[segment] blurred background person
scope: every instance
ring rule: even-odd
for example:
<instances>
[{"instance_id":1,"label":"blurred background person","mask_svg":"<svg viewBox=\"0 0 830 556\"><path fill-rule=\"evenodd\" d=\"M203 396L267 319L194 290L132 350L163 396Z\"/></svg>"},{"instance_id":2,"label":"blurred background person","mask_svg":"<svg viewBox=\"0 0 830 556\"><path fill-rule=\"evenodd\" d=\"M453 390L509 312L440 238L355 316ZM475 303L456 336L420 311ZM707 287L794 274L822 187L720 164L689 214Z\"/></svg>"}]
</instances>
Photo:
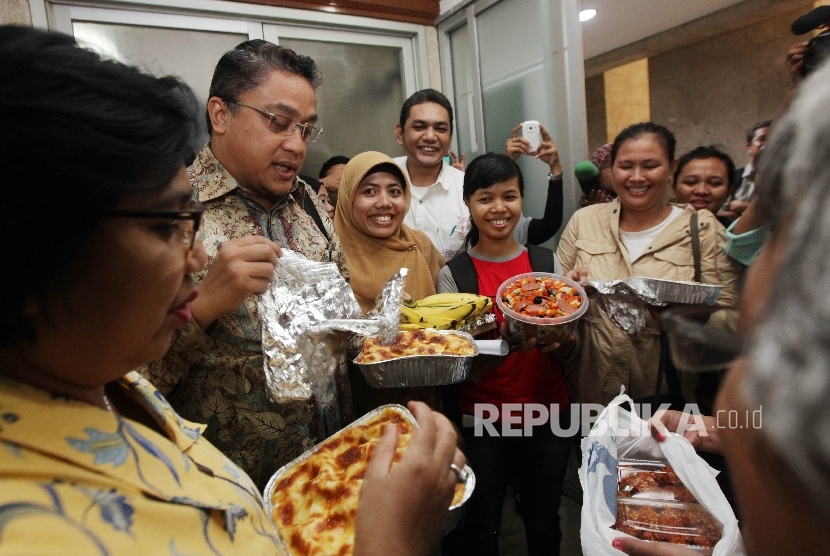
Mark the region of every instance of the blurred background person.
<instances>
[{"instance_id":1,"label":"blurred background person","mask_svg":"<svg viewBox=\"0 0 830 556\"><path fill-rule=\"evenodd\" d=\"M333 221L335 211L335 207L330 203L328 191L326 187L321 186L318 191L318 198L323 205L326 211L327 216Z\"/></svg>"},{"instance_id":2,"label":"blurred background person","mask_svg":"<svg viewBox=\"0 0 830 556\"><path fill-rule=\"evenodd\" d=\"M350 160L347 156L337 155L326 160L320 169L318 177L320 182L324 185L328 192L328 199L330 204L336 208L338 193L342 178L343 173L345 166Z\"/></svg>"},{"instance_id":3,"label":"blurred background person","mask_svg":"<svg viewBox=\"0 0 830 556\"><path fill-rule=\"evenodd\" d=\"M736 188L729 196L718 214L723 218L731 222L740 216L746 209L754 191L756 175L755 162L756 158L764 148L768 131L772 120L767 120L756 123L750 130L747 135L746 151L750 160L740 171L740 175L735 177Z\"/></svg>"},{"instance_id":4,"label":"blurred background person","mask_svg":"<svg viewBox=\"0 0 830 556\"><path fill-rule=\"evenodd\" d=\"M595 165L599 172L598 180L601 187L598 189L594 189L588 194L583 193L580 198L579 203L580 207L584 207L593 204L609 202L617 196L613 186L613 177L611 159L612 143L607 143L596 149L592 154L590 160Z\"/></svg>"}]
</instances>

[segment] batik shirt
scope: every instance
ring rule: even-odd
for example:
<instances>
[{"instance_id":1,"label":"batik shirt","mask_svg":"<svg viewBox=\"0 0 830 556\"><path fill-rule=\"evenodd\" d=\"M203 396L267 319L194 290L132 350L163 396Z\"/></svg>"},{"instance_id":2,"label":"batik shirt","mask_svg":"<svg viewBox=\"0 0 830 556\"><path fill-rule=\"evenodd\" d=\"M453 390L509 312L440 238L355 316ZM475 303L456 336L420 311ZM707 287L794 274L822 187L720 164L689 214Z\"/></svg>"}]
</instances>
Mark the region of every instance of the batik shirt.
<instances>
[{"instance_id":1,"label":"batik shirt","mask_svg":"<svg viewBox=\"0 0 830 556\"><path fill-rule=\"evenodd\" d=\"M56 395L0 376L0 555L43 554L80 555L279 555L286 554L263 507L263 500L251 480L202 436L204 426L181 419L148 380L133 371L117 382L128 399L145 409L163 434L142 424L80 401Z\"/></svg>"},{"instance_id":2,"label":"batik shirt","mask_svg":"<svg viewBox=\"0 0 830 556\"><path fill-rule=\"evenodd\" d=\"M204 332L194 321L177 332L167 356L142 370L183 417L209 425L204 436L249 474L261 489L277 469L351 421L351 397L345 363L334 378L334 394L325 400L308 399L284 404L272 403L267 395L261 343L262 327L258 307L258 295L250 295L236 311L222 316ZM205 208L202 227L205 248L209 258L206 270L196 276L197 282L208 271L220 245L230 239L247 236L263 236L314 261L333 261L348 280L345 259L331 223L313 191L311 195L320 214L329 240L302 207L304 182L297 180L291 193L269 212L247 197L234 179L214 156L208 143L188 170L191 182Z\"/></svg>"}]
</instances>

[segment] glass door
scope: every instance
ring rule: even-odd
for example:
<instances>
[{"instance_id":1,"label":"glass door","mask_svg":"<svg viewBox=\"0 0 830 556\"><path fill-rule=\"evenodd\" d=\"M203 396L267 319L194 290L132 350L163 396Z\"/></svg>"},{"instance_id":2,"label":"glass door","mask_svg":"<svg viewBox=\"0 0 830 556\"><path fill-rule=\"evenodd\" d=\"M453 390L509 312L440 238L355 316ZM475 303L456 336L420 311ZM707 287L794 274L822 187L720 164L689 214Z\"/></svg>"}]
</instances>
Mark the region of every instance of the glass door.
<instances>
[{"instance_id":1,"label":"glass door","mask_svg":"<svg viewBox=\"0 0 830 556\"><path fill-rule=\"evenodd\" d=\"M319 141L309 145L303 173L316 177L322 164L331 156L342 155L350 157L368 150L376 150L393 157L405 154L395 140L394 127L398 121L402 104L406 97L416 90L412 41L408 39L354 32L266 24L263 29L266 40L285 46L314 59L323 75L323 82L317 91L317 105L320 125L325 130Z\"/></svg>"},{"instance_id":2,"label":"glass door","mask_svg":"<svg viewBox=\"0 0 830 556\"><path fill-rule=\"evenodd\" d=\"M324 79L317 93L320 126L326 131L318 142L310 145L303 173L316 176L322 163L332 155L352 156L366 150L377 150L395 157L404 153L395 140L394 129L404 99L429 82L426 60L425 28L416 25L339 15L244 4L192 1L191 10L146 2L142 9L114 6L122 0L112 0L114 7L96 7L48 2L50 28L72 35L103 55L140 67L151 73L176 75L192 87L204 110L214 67L222 54L248 39L262 38L310 56L317 62Z\"/></svg>"},{"instance_id":3,"label":"glass door","mask_svg":"<svg viewBox=\"0 0 830 556\"><path fill-rule=\"evenodd\" d=\"M75 37L81 43L105 56L143 69L155 75L176 75L192 88L199 102L201 111L205 109L214 68L221 55L247 39L262 37L262 24L238 20L149 13L78 6L56 5L52 7L54 27ZM202 138L207 141L206 123L200 118L199 122Z\"/></svg>"}]
</instances>

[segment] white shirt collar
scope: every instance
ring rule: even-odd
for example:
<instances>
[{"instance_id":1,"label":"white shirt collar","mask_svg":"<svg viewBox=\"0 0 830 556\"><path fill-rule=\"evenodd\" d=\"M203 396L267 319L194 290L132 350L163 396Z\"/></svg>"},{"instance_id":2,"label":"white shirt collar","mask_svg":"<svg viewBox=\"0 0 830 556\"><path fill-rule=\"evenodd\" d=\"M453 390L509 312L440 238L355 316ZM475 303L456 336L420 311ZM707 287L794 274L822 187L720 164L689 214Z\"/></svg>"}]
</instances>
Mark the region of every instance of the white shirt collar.
<instances>
[{"instance_id":1,"label":"white shirt collar","mask_svg":"<svg viewBox=\"0 0 830 556\"><path fill-rule=\"evenodd\" d=\"M431 187L435 185L440 185L445 191L449 192L449 186L444 178L446 170L449 166L442 161L442 167L436 182L428 187ZM406 173L407 178L409 178L411 183L411 177L408 170L408 155L402 166L403 171ZM423 187L421 186L414 186L411 187Z\"/></svg>"}]
</instances>

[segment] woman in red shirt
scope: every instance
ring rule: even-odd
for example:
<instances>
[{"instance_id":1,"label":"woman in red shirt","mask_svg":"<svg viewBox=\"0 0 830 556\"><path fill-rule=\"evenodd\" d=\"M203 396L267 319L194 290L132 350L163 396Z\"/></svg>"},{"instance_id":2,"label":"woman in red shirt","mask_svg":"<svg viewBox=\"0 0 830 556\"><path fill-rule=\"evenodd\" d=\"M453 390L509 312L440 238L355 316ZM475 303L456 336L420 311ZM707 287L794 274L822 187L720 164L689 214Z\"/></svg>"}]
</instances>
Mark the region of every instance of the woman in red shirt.
<instances>
[{"instance_id":1,"label":"woman in red shirt","mask_svg":"<svg viewBox=\"0 0 830 556\"><path fill-rule=\"evenodd\" d=\"M497 555L501 513L508 485L512 486L519 499L519 509L525 524L529 554L558 554L561 537L558 511L571 443L569 399L557 356L566 356L574 349L573 339L560 345L535 346L533 339L525 347L531 348L510 353L474 382L463 382L452 394L460 414L466 454L477 475L476 490L468 503L463 533L465 554ZM499 285L514 276L535 270L562 274L562 268L552 251L541 247L526 248L514 240L512 232L522 215L523 178L518 167L508 156L490 153L474 159L465 172L463 194L471 215L472 227L467 237L466 251L459 254L440 271L437 288L439 292L467 291L495 298ZM475 412L487 419L494 407L498 414L493 427L473 427ZM504 320L502 314L496 309L499 324ZM549 412L552 417L537 424ZM525 423L526 415L535 421Z\"/></svg>"}]
</instances>

